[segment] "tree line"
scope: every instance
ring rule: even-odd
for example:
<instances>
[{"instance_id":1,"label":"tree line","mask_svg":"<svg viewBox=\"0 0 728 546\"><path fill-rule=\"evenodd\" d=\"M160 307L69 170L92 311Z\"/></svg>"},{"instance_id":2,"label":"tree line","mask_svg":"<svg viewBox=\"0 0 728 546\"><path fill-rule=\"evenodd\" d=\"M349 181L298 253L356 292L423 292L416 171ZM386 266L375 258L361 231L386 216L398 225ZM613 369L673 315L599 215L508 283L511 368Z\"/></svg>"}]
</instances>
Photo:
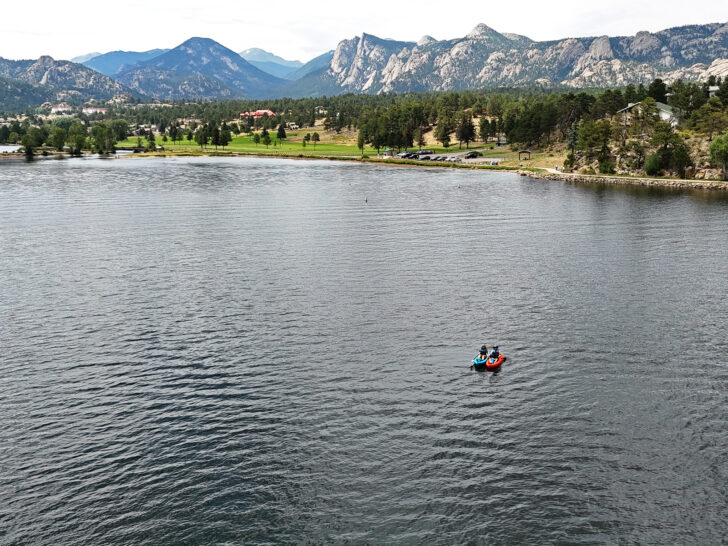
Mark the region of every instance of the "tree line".
<instances>
[{"instance_id":1,"label":"tree line","mask_svg":"<svg viewBox=\"0 0 728 546\"><path fill-rule=\"evenodd\" d=\"M62 118L35 128L32 115L25 123L0 128L0 142L20 142L24 137L30 147L46 144L57 148L65 133L65 146L74 147L84 137L84 144L99 151L113 148L114 142L126 137L130 125L155 125L164 139L194 141L203 148L228 146L233 135L247 133L258 139L255 144L274 145L286 139L278 134L290 123L309 128L323 117L327 131L358 130L358 144L363 153L364 147L403 149L423 145L429 132L444 148L454 145L469 147L475 141L505 141L513 145L542 148L557 142L566 143L570 153L566 165L574 167L586 162L598 161L600 170L611 173L617 158L628 157L635 168L657 173L669 170L681 174L691 163L689 146L680 132L687 131L707 137L710 142L728 129L728 80L712 77L704 83L677 81L669 85L658 78L648 85L631 85L616 89L579 91L559 89L546 90L498 89L391 95L359 95L263 101L225 100L210 102L174 102L167 106L148 104L112 106L106 116L100 115L83 123ZM617 113L635 103L640 103L629 127L619 122ZM658 104L667 104L672 110L678 125L665 124L656 108ZM270 108L276 115L259 118L240 117L240 112ZM181 129L180 119L199 119ZM155 144L154 135L147 134L147 148ZM88 130L83 136L77 122Z\"/></svg>"},{"instance_id":2,"label":"tree line","mask_svg":"<svg viewBox=\"0 0 728 546\"><path fill-rule=\"evenodd\" d=\"M32 156L38 148L44 147L60 151L67 151L73 155L80 155L83 150L89 149L102 154L114 151L117 142L126 138L129 130L129 124L124 120L115 120L97 123L88 127L79 119L65 117L56 119L51 123L34 126L27 121L22 123L16 121L11 124L0 127L0 143L13 144L21 144L26 154Z\"/></svg>"}]
</instances>

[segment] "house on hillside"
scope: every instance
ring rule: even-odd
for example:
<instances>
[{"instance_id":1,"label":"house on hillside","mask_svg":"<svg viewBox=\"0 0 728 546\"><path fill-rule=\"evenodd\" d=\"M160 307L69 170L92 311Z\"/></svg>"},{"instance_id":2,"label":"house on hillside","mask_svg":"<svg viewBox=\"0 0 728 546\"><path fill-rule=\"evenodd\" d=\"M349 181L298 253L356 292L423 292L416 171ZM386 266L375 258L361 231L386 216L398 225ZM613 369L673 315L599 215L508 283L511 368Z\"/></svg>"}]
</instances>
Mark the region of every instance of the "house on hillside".
<instances>
[{"instance_id":1,"label":"house on hillside","mask_svg":"<svg viewBox=\"0 0 728 546\"><path fill-rule=\"evenodd\" d=\"M82 110L83 114L87 115L100 114L106 114L107 112L107 108L98 107L94 107L92 106L90 107L84 107Z\"/></svg>"},{"instance_id":2,"label":"house on hillside","mask_svg":"<svg viewBox=\"0 0 728 546\"><path fill-rule=\"evenodd\" d=\"M670 106L660 102L655 103L660 120L669 123L674 127L678 125L678 120L673 110ZM637 103L631 103L625 108L616 112L621 118L622 122L626 125L630 125L635 114L635 113L639 113L642 102Z\"/></svg>"},{"instance_id":3,"label":"house on hillside","mask_svg":"<svg viewBox=\"0 0 728 546\"><path fill-rule=\"evenodd\" d=\"M720 89L720 87L716 85L717 86L709 86L708 89L709 97L713 97L717 94Z\"/></svg>"},{"instance_id":4,"label":"house on hillside","mask_svg":"<svg viewBox=\"0 0 728 546\"><path fill-rule=\"evenodd\" d=\"M67 113L68 112L72 111L72 107L70 105L63 103L51 107L51 114Z\"/></svg>"},{"instance_id":5,"label":"house on hillside","mask_svg":"<svg viewBox=\"0 0 728 546\"><path fill-rule=\"evenodd\" d=\"M276 115L274 112L268 109L263 109L259 110L240 113L240 118L247 118L252 116L254 120L258 120L262 118L267 115L269 117L275 117Z\"/></svg>"}]
</instances>

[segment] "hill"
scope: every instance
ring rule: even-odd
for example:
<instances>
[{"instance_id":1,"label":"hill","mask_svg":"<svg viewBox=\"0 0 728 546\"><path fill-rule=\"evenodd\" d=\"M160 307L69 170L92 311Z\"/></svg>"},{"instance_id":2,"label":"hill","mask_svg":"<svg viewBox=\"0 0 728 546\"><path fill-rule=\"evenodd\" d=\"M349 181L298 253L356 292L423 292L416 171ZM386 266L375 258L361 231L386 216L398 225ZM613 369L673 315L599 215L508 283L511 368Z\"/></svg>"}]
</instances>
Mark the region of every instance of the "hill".
<instances>
[{"instance_id":1,"label":"hill","mask_svg":"<svg viewBox=\"0 0 728 546\"><path fill-rule=\"evenodd\" d=\"M0 77L4 79L4 96L8 102L0 100L0 109L10 109L11 102L14 109L38 105L48 100L57 101L83 102L92 99L107 100L117 95L131 92L132 91L111 78L82 65L68 61L57 61L47 55L35 60L12 61L0 58Z\"/></svg>"},{"instance_id":2,"label":"hill","mask_svg":"<svg viewBox=\"0 0 728 546\"><path fill-rule=\"evenodd\" d=\"M108 76L113 76L132 66L156 57L168 51L167 49L155 49L143 52L123 51L114 51L99 55L82 62L86 66Z\"/></svg>"},{"instance_id":3,"label":"hill","mask_svg":"<svg viewBox=\"0 0 728 546\"><path fill-rule=\"evenodd\" d=\"M263 97L273 95L277 89L283 85L284 81L253 66L233 51L210 39L197 37L190 39L173 49L149 60L141 62L118 75L118 80L133 89L156 99L182 99L186 98L211 99L246 97Z\"/></svg>"}]
</instances>

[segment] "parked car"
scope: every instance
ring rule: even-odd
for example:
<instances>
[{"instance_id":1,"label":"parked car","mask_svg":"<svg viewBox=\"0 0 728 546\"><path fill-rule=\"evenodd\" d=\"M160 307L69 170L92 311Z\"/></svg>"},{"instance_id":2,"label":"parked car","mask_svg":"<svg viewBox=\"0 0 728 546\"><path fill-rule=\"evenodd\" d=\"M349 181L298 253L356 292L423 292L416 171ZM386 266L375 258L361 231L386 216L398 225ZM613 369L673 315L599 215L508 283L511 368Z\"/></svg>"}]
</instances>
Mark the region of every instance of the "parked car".
<instances>
[{"instance_id":1,"label":"parked car","mask_svg":"<svg viewBox=\"0 0 728 546\"><path fill-rule=\"evenodd\" d=\"M432 157L424 155L426 156L419 156L419 159L424 161L428 161L432 159L430 158Z\"/></svg>"},{"instance_id":2,"label":"parked car","mask_svg":"<svg viewBox=\"0 0 728 546\"><path fill-rule=\"evenodd\" d=\"M470 159L475 158L480 156L481 155L477 152L473 151L466 154L465 154L464 158L466 159Z\"/></svg>"}]
</instances>

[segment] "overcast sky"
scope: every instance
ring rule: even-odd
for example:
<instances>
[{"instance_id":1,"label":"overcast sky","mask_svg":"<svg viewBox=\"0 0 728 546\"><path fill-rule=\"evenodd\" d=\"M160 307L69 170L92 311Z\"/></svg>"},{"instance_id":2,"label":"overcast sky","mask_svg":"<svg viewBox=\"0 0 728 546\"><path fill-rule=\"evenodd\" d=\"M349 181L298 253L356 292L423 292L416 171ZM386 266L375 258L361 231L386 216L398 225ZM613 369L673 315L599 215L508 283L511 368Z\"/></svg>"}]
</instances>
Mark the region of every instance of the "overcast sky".
<instances>
[{"instance_id":1,"label":"overcast sky","mask_svg":"<svg viewBox=\"0 0 728 546\"><path fill-rule=\"evenodd\" d=\"M438 39L463 37L480 21L499 31L523 34L537 40L558 39L571 36L630 35L640 30L656 31L674 26L728 21L728 2L724 0L664 0L660 2L637 0L613 0L596 4L586 0L496 2L491 0L460 0L452 3L439 0L346 2L341 0L274 0L269 2L241 0L164 0L123 0L119 2L36 0L30 3L0 0L0 57L15 59L35 58L46 54L58 59L67 59L94 51L106 52L118 49L140 51L156 48L172 48L192 36L209 37L238 52L251 47L262 48L292 60L306 61L336 46L339 41L366 32L380 37L415 41L427 33Z\"/></svg>"}]
</instances>

